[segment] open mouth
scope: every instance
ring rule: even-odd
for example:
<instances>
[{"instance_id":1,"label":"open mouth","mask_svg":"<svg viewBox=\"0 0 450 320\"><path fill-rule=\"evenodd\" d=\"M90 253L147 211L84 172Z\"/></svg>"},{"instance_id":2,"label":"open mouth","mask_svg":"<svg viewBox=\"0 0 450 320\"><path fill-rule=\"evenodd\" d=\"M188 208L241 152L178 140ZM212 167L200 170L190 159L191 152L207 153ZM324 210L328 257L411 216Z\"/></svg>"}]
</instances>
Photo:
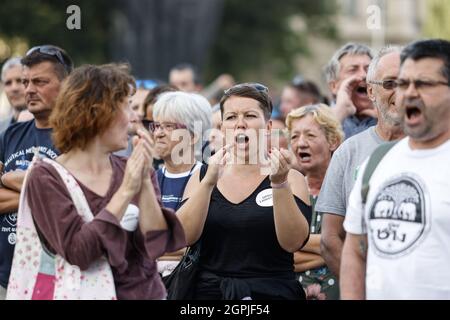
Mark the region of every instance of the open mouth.
<instances>
[{"instance_id":1,"label":"open mouth","mask_svg":"<svg viewBox=\"0 0 450 320\"><path fill-rule=\"evenodd\" d=\"M418 120L422 114L421 109L415 106L407 106L406 109L406 116L408 120L413 121Z\"/></svg>"},{"instance_id":2,"label":"open mouth","mask_svg":"<svg viewBox=\"0 0 450 320\"><path fill-rule=\"evenodd\" d=\"M367 94L367 88L362 86L359 86L356 91L359 93L366 94Z\"/></svg>"},{"instance_id":3,"label":"open mouth","mask_svg":"<svg viewBox=\"0 0 450 320\"><path fill-rule=\"evenodd\" d=\"M311 158L311 154L306 152L299 152L298 154L300 158L301 161L309 161Z\"/></svg>"},{"instance_id":4,"label":"open mouth","mask_svg":"<svg viewBox=\"0 0 450 320\"><path fill-rule=\"evenodd\" d=\"M420 109L416 107L407 107L406 110L406 114L409 120L410 119L420 115L421 113Z\"/></svg>"},{"instance_id":5,"label":"open mouth","mask_svg":"<svg viewBox=\"0 0 450 320\"><path fill-rule=\"evenodd\" d=\"M356 89L355 91L358 96L368 97L367 96L367 86L363 85L359 85Z\"/></svg>"},{"instance_id":6,"label":"open mouth","mask_svg":"<svg viewBox=\"0 0 450 320\"><path fill-rule=\"evenodd\" d=\"M248 143L249 139L248 136L242 133L241 133L237 135L236 134L235 140L237 144L243 144Z\"/></svg>"}]
</instances>

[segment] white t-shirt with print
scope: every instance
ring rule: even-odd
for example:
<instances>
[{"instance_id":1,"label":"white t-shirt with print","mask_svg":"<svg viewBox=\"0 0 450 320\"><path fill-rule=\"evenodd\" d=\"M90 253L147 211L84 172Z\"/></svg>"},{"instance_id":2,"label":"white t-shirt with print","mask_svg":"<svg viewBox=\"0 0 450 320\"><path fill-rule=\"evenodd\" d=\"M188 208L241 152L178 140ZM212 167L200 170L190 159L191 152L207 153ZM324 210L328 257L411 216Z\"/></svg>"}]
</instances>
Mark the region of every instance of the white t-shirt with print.
<instances>
[{"instance_id":1,"label":"white t-shirt with print","mask_svg":"<svg viewBox=\"0 0 450 320\"><path fill-rule=\"evenodd\" d=\"M343 229L352 234L367 234L368 242L366 281L366 299L450 299L450 140L436 148L425 150L412 150L408 145L409 138L404 138L388 152L379 164L372 176L366 205L363 209L361 197L362 174L367 164L367 158L359 172L358 177L349 199L349 203ZM364 210L364 220L361 214Z\"/></svg>"}]
</instances>

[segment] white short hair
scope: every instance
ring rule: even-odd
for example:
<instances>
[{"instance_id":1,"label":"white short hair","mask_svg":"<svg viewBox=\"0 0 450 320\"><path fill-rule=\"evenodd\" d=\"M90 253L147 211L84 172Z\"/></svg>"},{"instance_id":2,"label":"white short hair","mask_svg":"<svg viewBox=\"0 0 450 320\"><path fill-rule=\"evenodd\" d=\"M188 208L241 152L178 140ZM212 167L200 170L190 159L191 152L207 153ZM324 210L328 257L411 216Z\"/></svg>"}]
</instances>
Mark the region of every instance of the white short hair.
<instances>
[{"instance_id":1,"label":"white short hair","mask_svg":"<svg viewBox=\"0 0 450 320\"><path fill-rule=\"evenodd\" d=\"M376 80L375 75L379 62L383 56L395 52L401 53L402 48L401 46L393 45L389 45L384 47L376 54L376 55L372 60L369 66L366 79L367 82Z\"/></svg>"},{"instance_id":2,"label":"white short hair","mask_svg":"<svg viewBox=\"0 0 450 320\"><path fill-rule=\"evenodd\" d=\"M171 119L176 122L185 125L190 132L200 137L202 141L208 141L208 131L211 127L212 109L208 100L199 94L178 91L174 92L167 92L159 95L153 109L153 118L164 118Z\"/></svg>"},{"instance_id":3,"label":"white short hair","mask_svg":"<svg viewBox=\"0 0 450 320\"><path fill-rule=\"evenodd\" d=\"M339 73L340 65L340 60L346 55L367 55L371 59L373 58L373 54L371 49L367 46L363 44L349 42L340 48L335 52L330 60L324 69L325 78L327 83L329 83L332 81L336 81Z\"/></svg>"},{"instance_id":4,"label":"white short hair","mask_svg":"<svg viewBox=\"0 0 450 320\"><path fill-rule=\"evenodd\" d=\"M3 64L1 72L1 81L4 82L4 79L6 71L14 67L19 66L21 67L22 65L21 61L21 57L14 57L9 59Z\"/></svg>"}]
</instances>

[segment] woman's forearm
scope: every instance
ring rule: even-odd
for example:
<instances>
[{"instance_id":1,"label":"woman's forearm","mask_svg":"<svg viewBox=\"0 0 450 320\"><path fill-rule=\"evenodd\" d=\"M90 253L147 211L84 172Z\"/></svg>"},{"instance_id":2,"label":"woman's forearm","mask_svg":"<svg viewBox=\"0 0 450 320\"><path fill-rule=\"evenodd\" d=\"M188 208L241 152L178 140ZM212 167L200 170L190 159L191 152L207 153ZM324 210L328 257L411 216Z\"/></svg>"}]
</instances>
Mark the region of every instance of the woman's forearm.
<instances>
[{"instance_id":1,"label":"woman's forearm","mask_svg":"<svg viewBox=\"0 0 450 320\"><path fill-rule=\"evenodd\" d=\"M309 261L300 263L301 264L295 264L294 267L295 272L304 272L308 270L314 269L325 265L325 263L322 257L318 256L313 260Z\"/></svg>"},{"instance_id":2,"label":"woman's forearm","mask_svg":"<svg viewBox=\"0 0 450 320\"><path fill-rule=\"evenodd\" d=\"M164 217L160 206L157 200L151 180L149 179L143 181L142 188L139 197L139 206L140 212L139 221L139 225L142 233L145 234L149 231L160 230L165 230L168 228L167 223Z\"/></svg>"},{"instance_id":3,"label":"woman's forearm","mask_svg":"<svg viewBox=\"0 0 450 320\"><path fill-rule=\"evenodd\" d=\"M302 249L302 251L313 253L319 255L321 255L320 247L321 235L319 234L311 234L309 239L308 241Z\"/></svg>"},{"instance_id":4,"label":"woman's forearm","mask_svg":"<svg viewBox=\"0 0 450 320\"><path fill-rule=\"evenodd\" d=\"M188 245L191 245L199 239L203 230L210 202L211 195L214 185L210 184L204 179L200 183L196 189L189 198L177 212L177 216L181 223L185 232L186 240Z\"/></svg>"},{"instance_id":5,"label":"woman's forearm","mask_svg":"<svg viewBox=\"0 0 450 320\"><path fill-rule=\"evenodd\" d=\"M298 251L294 253L294 266L295 272L301 272L322 266L326 265L325 264L324 260L320 255L303 251L303 249L300 251Z\"/></svg>"},{"instance_id":6,"label":"woman's forearm","mask_svg":"<svg viewBox=\"0 0 450 320\"><path fill-rule=\"evenodd\" d=\"M113 196L107 205L106 208L112 215L116 217L118 221L121 221L126 210L133 196L130 192L127 192L124 188L120 187Z\"/></svg>"},{"instance_id":7,"label":"woman's forearm","mask_svg":"<svg viewBox=\"0 0 450 320\"><path fill-rule=\"evenodd\" d=\"M309 233L308 228L308 224L305 218L301 212L295 200L290 187L287 187L279 189L273 189L273 204L274 212L275 228L278 240L282 248L289 252L294 252L298 250L304 242Z\"/></svg>"}]
</instances>

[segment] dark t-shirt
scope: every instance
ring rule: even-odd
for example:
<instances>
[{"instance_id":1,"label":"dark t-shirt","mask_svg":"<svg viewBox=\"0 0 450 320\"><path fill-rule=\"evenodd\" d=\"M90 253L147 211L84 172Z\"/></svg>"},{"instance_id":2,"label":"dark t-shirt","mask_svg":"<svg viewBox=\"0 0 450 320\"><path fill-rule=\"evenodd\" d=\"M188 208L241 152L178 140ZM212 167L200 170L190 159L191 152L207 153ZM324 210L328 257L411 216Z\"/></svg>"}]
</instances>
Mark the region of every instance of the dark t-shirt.
<instances>
[{"instance_id":1,"label":"dark t-shirt","mask_svg":"<svg viewBox=\"0 0 450 320\"><path fill-rule=\"evenodd\" d=\"M286 251L281 247L276 235L272 199L272 192L269 177L265 178L250 196L238 204L234 204L226 199L216 186L212 193L207 217L201 238L202 244L200 262L202 270L223 278L252 279L265 279L253 281L253 288L260 287L271 292L266 291L267 296L272 298L276 296L292 299L297 295L301 298L301 286L295 279L293 254ZM309 224L311 220L311 208L300 199L294 196L296 203Z\"/></svg>"},{"instance_id":2,"label":"dark t-shirt","mask_svg":"<svg viewBox=\"0 0 450 320\"><path fill-rule=\"evenodd\" d=\"M36 128L34 119L27 122L16 123L10 126L4 133L0 142L0 160L3 164L5 173L16 170L26 170L31 162L34 155L34 147L38 147L40 156L53 159L58 156L58 152L53 145L51 138L52 129L40 129ZM0 215L0 285L6 287L8 282L16 238L15 236L16 226L17 212L13 212Z\"/></svg>"},{"instance_id":3,"label":"dark t-shirt","mask_svg":"<svg viewBox=\"0 0 450 320\"><path fill-rule=\"evenodd\" d=\"M168 172L165 167L158 169L157 174L159 186L161 191L161 195L162 201L164 207L172 209L176 211L180 206L185 188L189 179L194 172L200 168L202 164L198 161L189 171L181 173L175 174Z\"/></svg>"},{"instance_id":4,"label":"dark t-shirt","mask_svg":"<svg viewBox=\"0 0 450 320\"><path fill-rule=\"evenodd\" d=\"M238 277L262 277L267 276L272 277L278 274L289 274L294 277L293 264L293 254L286 251L281 247L276 236L273 207L262 202L271 202L271 193L270 181L267 176L251 195L240 203L236 204L229 202L215 186L213 190L207 218L202 236L202 249L201 264L204 269L223 276ZM300 199L294 196L295 200L301 211L309 223L311 219L311 208ZM267 195L270 199L264 200Z\"/></svg>"}]
</instances>

